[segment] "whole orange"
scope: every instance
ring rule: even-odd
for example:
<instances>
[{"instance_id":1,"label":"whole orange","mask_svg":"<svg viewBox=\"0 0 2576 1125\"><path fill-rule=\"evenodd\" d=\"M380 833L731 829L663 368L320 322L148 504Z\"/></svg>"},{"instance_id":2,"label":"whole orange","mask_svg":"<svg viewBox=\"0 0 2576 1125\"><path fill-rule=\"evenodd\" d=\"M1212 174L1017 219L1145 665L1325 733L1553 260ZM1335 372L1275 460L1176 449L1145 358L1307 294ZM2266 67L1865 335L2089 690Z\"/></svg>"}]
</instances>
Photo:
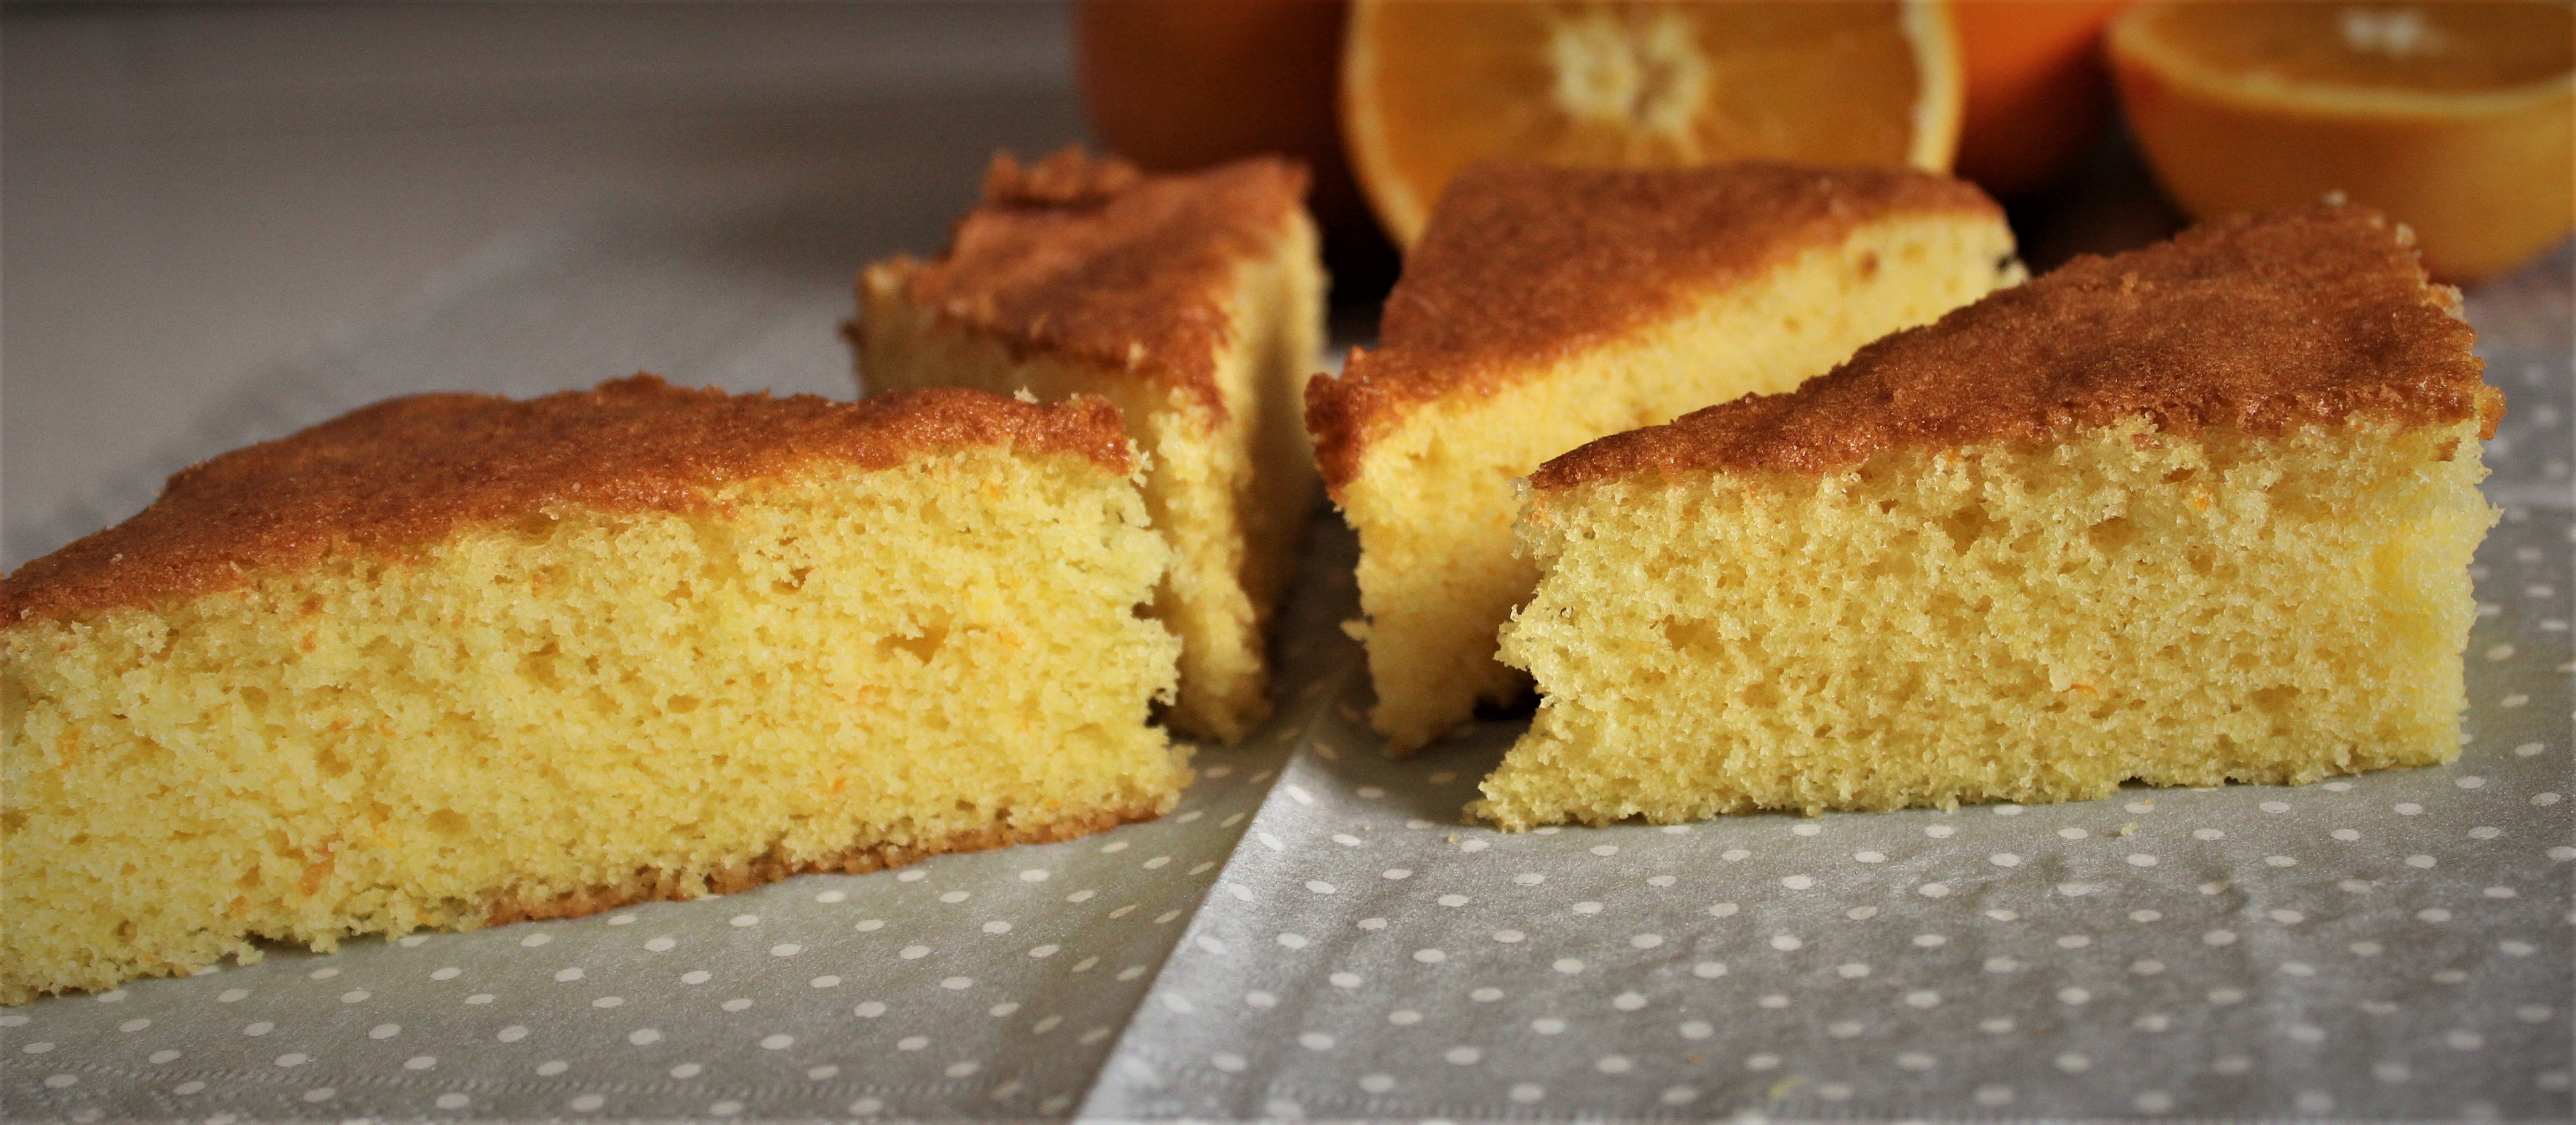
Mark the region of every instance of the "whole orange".
<instances>
[{"instance_id":1,"label":"whole orange","mask_svg":"<svg viewBox=\"0 0 2576 1125\"><path fill-rule=\"evenodd\" d=\"M2108 118L2112 95L2101 48L2102 29L2130 0L1953 0L1953 17L1958 31L1966 80L1964 120L1955 165L1956 172L1999 195L2019 194L2051 186L2073 172L2091 149Z\"/></svg>"},{"instance_id":2,"label":"whole orange","mask_svg":"<svg viewBox=\"0 0 2576 1125\"><path fill-rule=\"evenodd\" d=\"M1181 171L1260 153L1280 153L1303 161L1314 175L1312 205L1329 232L1371 227L1343 155L1336 117L1337 73L1347 7L1339 0L1081 0L1074 12L1081 86L1096 135L1107 148L1150 171Z\"/></svg>"}]
</instances>

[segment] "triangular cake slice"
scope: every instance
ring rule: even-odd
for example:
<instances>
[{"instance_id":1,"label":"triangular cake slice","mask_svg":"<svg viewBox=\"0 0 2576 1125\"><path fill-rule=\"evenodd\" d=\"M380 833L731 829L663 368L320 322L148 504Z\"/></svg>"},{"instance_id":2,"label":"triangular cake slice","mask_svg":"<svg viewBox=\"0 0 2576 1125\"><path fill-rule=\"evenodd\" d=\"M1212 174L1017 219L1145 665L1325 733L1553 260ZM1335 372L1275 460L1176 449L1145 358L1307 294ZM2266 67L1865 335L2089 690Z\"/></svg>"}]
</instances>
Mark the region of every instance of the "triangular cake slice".
<instances>
[{"instance_id":1,"label":"triangular cake slice","mask_svg":"<svg viewBox=\"0 0 2576 1125\"><path fill-rule=\"evenodd\" d=\"M1479 702L1507 703L1526 693L1527 677L1495 660L1495 632L1536 584L1536 567L1513 552L1514 480L1580 444L1745 394L1785 390L1841 361L1866 341L1926 321L2022 276L2001 210L1971 184L1917 171L1744 164L1694 169L1602 170L1491 163L1470 168L1445 191L1385 308L1378 350L1354 352L1342 376L1309 381L1306 413L1327 487L1360 539L1361 636L1377 695L1371 722L1399 754L1423 745L1470 718Z\"/></svg>"},{"instance_id":2,"label":"triangular cake slice","mask_svg":"<svg viewBox=\"0 0 2576 1125\"><path fill-rule=\"evenodd\" d=\"M1153 610L1184 642L1179 696L1168 719L1185 732L1234 742L1269 713L1266 637L1314 503L1315 473L1301 427L1298 396L1304 379L1321 366L1325 285L1314 226L1303 207L1306 173L1286 160L1259 157L1185 175L1143 175L1124 161L1067 150L1031 167L998 156L987 173L983 202L958 222L948 254L932 262L900 257L868 267L858 284L860 378L869 389L952 384L1055 398L1087 392L1115 401L1149 460L1145 494L1154 522L1178 553Z\"/></svg>"},{"instance_id":3,"label":"triangular cake slice","mask_svg":"<svg viewBox=\"0 0 2576 1125\"><path fill-rule=\"evenodd\" d=\"M258 956L257 938L332 948L343 937L577 915L639 900L696 897L807 871L865 871L949 851L1067 838L1167 811L1190 775L1149 710L1173 686L1178 644L1160 624L1138 617L1170 555L1146 524L1133 450L1113 407L1097 399L1044 406L968 390L901 392L858 403L680 390L643 377L521 402L458 393L398 399L185 470L145 512L0 579L1 854L0 1004Z\"/></svg>"},{"instance_id":4,"label":"triangular cake slice","mask_svg":"<svg viewBox=\"0 0 2576 1125\"><path fill-rule=\"evenodd\" d=\"M2131 779L2159 785L2292 784L2352 771L2447 762L2458 753L2463 648L2475 613L2466 566L2495 514L2476 488L2503 397L2485 384L2455 290L2429 284L2402 230L2362 207L2332 204L2260 218L2231 217L2129 255L2078 259L2052 274L1863 349L1845 366L1788 394L1744 400L1587 445L1534 473L1521 535L1546 575L1501 642L1504 659L1533 672L1544 700L1471 812L1508 828L1639 816L1662 824L1748 809L1873 809L2098 798Z\"/></svg>"}]
</instances>

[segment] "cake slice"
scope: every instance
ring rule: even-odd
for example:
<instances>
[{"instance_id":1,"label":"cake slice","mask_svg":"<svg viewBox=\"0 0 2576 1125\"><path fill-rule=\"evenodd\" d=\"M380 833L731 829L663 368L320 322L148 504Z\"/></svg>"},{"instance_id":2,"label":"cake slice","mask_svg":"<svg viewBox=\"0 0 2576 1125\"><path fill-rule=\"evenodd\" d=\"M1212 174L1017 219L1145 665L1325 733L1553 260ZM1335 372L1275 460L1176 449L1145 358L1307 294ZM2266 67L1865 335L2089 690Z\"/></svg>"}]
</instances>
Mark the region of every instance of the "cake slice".
<instances>
[{"instance_id":1,"label":"cake slice","mask_svg":"<svg viewBox=\"0 0 2576 1125\"><path fill-rule=\"evenodd\" d=\"M1307 420L1327 487L1360 539L1361 634L1377 696L1370 720L1395 753L1416 749L1471 717L1478 702L1509 703L1527 690L1527 676L1494 660L1496 631L1536 584L1537 568L1513 551L1514 479L1590 439L1666 420L1742 394L1781 391L1824 371L1873 338L1931 319L2022 276L2001 210L1971 184L1914 171L1747 164L1680 170L1593 170L1490 163L1469 169L1446 190L1385 307L1378 350L1353 354L1343 374L1307 384Z\"/></svg>"},{"instance_id":2,"label":"cake slice","mask_svg":"<svg viewBox=\"0 0 2576 1125\"><path fill-rule=\"evenodd\" d=\"M1317 486L1297 407L1302 380L1320 366L1325 286L1314 226L1303 208L1306 174L1284 159L1251 159L1188 175L1142 175L1125 162L1069 149L1031 167L999 155L987 173L983 202L957 224L948 255L928 263L903 256L868 267L858 282L859 317L851 326L863 383L871 389L948 384L1056 398L1083 392L1115 401L1148 459L1145 503L1177 554L1153 610L1183 641L1179 695L1167 718L1179 730L1232 743L1269 713L1267 629L1289 577Z\"/></svg>"},{"instance_id":3,"label":"cake slice","mask_svg":"<svg viewBox=\"0 0 2576 1125\"><path fill-rule=\"evenodd\" d=\"M2449 762L2458 752L2463 649L2475 612L2466 565L2496 514L2479 494L2481 444L2501 416L2453 290L2428 284L2403 231L2360 206L2324 205L2261 218L2230 217L2137 253L2088 259L1877 344L1792 393L1739 401L1585 446L1536 472L1522 535L1546 575L1501 642L1504 659L1535 674L1543 703L1470 812L1508 828L1642 816L1659 824L1756 809L1828 810L2094 799L2133 779L2157 785L2294 784L2352 771Z\"/></svg>"},{"instance_id":4,"label":"cake slice","mask_svg":"<svg viewBox=\"0 0 2576 1125\"><path fill-rule=\"evenodd\" d=\"M272 938L329 951L342 937L583 914L630 902L736 890L804 871L862 872L943 852L1069 838L1168 810L1189 774L1148 711L1173 686L1177 641L1138 615L1169 555L1147 525L1132 450L1113 407L1097 398L1046 407L960 389L904 393L855 404L682 390L642 377L523 402L454 393L392 400L180 472L148 510L0 579L0 700L5 700L5 813L0 813L0 1003L194 969Z\"/></svg>"}]
</instances>

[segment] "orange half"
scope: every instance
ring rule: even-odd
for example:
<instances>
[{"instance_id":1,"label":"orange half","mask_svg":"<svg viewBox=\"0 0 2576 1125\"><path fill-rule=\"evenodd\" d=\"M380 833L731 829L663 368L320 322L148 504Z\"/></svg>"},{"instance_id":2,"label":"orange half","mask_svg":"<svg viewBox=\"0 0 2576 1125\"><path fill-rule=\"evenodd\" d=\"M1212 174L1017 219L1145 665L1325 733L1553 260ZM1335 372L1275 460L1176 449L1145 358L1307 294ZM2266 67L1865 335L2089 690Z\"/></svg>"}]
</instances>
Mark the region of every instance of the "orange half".
<instances>
[{"instance_id":1,"label":"orange half","mask_svg":"<svg viewBox=\"0 0 2576 1125\"><path fill-rule=\"evenodd\" d=\"M2302 205L2332 191L2381 209L2412 229L2428 269L2444 280L2467 282L2512 267L2564 236L2576 220L2576 7L2563 2L2342 3L2144 3L2114 21L2107 40L2125 114L2166 194L2195 216Z\"/></svg>"},{"instance_id":2,"label":"orange half","mask_svg":"<svg viewBox=\"0 0 2576 1125\"><path fill-rule=\"evenodd\" d=\"M1675 166L1752 159L1948 169L1958 137L1962 96L1958 45L1946 5L1936 1L1647 4L1358 0L1352 8L1343 61L1343 138L1355 171L1381 222L1400 245L1412 243L1447 181L1475 160L1506 157L1573 166Z\"/></svg>"}]
</instances>

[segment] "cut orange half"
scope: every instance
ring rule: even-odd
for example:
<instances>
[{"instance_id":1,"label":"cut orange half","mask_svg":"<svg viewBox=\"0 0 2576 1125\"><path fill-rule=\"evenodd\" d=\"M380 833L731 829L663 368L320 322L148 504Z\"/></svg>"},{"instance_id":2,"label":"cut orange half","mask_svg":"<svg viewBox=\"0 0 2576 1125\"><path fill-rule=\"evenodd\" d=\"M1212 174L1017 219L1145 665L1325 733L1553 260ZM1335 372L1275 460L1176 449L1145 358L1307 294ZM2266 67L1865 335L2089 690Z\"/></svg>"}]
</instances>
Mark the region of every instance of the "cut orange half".
<instances>
[{"instance_id":1,"label":"cut orange half","mask_svg":"<svg viewBox=\"0 0 2576 1125\"><path fill-rule=\"evenodd\" d=\"M2467 282L2510 267L2565 236L2576 219L2576 7L2563 2L2390 3L2144 3L2113 22L2107 41L2125 113L2160 183L2177 204L2195 216L2302 205L2335 190L2383 210L2412 229L2427 267L2444 281Z\"/></svg>"},{"instance_id":2,"label":"cut orange half","mask_svg":"<svg viewBox=\"0 0 2576 1125\"><path fill-rule=\"evenodd\" d=\"M1936 0L1897 2L1575 3L1358 0L1352 8L1343 61L1343 137L1359 179L1385 229L1403 246L1414 241L1445 184L1469 163L1496 156L1575 166L1674 166L1752 159L1949 168L1962 111L1959 51L1946 6Z\"/></svg>"}]
</instances>

